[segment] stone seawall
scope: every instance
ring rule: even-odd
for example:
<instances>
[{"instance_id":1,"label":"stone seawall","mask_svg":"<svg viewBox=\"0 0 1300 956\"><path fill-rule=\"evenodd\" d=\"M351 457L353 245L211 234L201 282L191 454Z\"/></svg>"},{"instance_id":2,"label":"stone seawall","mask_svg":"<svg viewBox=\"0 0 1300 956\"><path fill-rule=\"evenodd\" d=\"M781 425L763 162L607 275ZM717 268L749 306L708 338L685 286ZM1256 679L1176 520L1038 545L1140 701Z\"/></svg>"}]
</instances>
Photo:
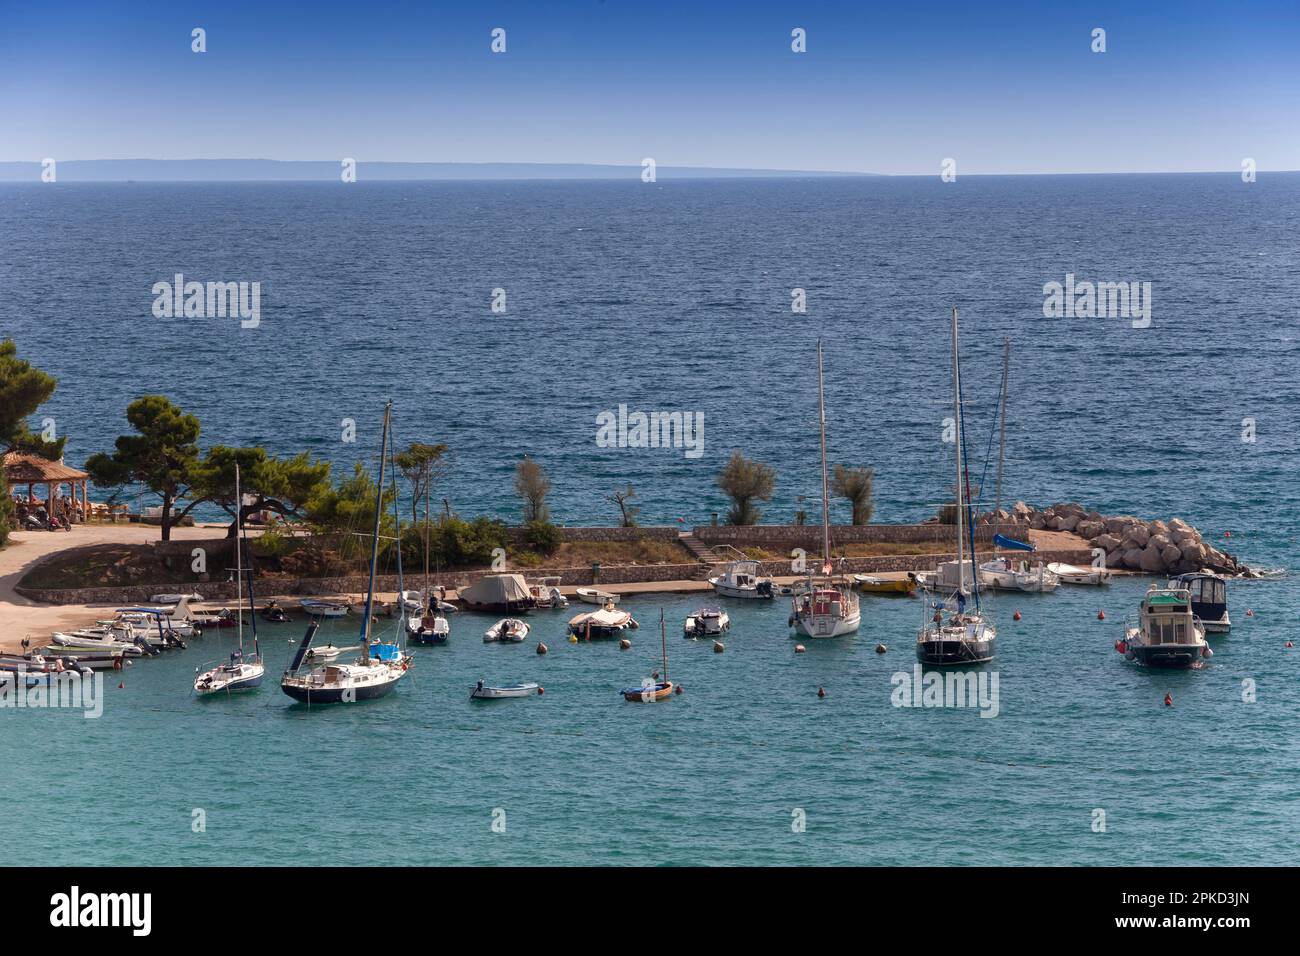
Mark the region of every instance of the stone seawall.
<instances>
[{"instance_id":1,"label":"stone seawall","mask_svg":"<svg viewBox=\"0 0 1300 956\"><path fill-rule=\"evenodd\" d=\"M235 599L235 583L225 581L194 585L159 584L126 587L49 590L17 588L25 598L52 604L106 604L122 606L147 602L152 594L193 588L203 595L207 604ZM556 569L518 570L532 581L543 576L561 578L562 586L616 585L645 582L705 580L712 569L700 563L603 567L595 578L591 567ZM363 593L368 580L365 576L287 580L268 579L258 582L259 592L265 595L290 596L320 596ZM890 571L930 571L943 561L956 559L954 552L922 555L897 555L845 559L840 566L849 573L874 573ZM1058 561L1087 566L1093 557L1088 549L1064 549L1034 552L1031 561L1047 563ZM457 590L492 572L446 572L429 576L434 585ZM792 575L790 561L761 562L762 574L775 577ZM376 579L379 592L394 593L398 590L397 576L386 575ZM404 583L411 588L422 586L422 576L409 576ZM996 556L991 551L978 553L980 562Z\"/></svg>"},{"instance_id":2,"label":"stone seawall","mask_svg":"<svg viewBox=\"0 0 1300 956\"><path fill-rule=\"evenodd\" d=\"M697 526L691 533L707 545L726 544L736 547L752 546L781 550L789 548L820 549L822 536L821 525L747 526L720 526ZM934 542L949 543L956 533L953 525L931 523L916 525L835 525L831 527L832 545L868 543L912 544ZM995 533L1020 540L1027 540L1029 523L1005 523L995 527L986 524L975 527L975 540L979 543L990 543Z\"/></svg>"}]
</instances>

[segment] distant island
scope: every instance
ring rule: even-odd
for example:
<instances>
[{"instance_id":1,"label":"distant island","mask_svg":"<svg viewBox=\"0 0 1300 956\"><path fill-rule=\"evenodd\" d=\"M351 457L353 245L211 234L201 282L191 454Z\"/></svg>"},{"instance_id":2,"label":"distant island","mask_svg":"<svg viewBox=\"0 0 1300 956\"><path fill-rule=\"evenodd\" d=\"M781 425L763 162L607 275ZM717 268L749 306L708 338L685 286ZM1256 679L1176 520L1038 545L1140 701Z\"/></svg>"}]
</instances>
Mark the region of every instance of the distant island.
<instances>
[{"instance_id":1,"label":"distant island","mask_svg":"<svg viewBox=\"0 0 1300 956\"><path fill-rule=\"evenodd\" d=\"M341 160L286 161L258 159L201 159L181 160L127 159L119 160L57 160L57 182L304 181L340 181ZM357 160L357 181L436 181L585 179L640 179L642 172L640 163L621 165L539 163L373 162ZM655 179L856 177L874 175L869 173L694 167L658 165ZM0 182L41 182L41 162L0 162Z\"/></svg>"}]
</instances>

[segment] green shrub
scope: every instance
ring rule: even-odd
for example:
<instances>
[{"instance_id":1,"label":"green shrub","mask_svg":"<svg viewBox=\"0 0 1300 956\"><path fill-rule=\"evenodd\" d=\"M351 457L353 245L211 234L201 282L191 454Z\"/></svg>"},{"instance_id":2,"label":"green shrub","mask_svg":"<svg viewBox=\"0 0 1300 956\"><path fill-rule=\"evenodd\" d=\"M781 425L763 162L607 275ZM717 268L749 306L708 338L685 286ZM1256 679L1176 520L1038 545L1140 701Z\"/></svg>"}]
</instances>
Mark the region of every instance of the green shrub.
<instances>
[{"instance_id":1,"label":"green shrub","mask_svg":"<svg viewBox=\"0 0 1300 956\"><path fill-rule=\"evenodd\" d=\"M550 556L558 550L562 542L560 529L548 521L540 520L526 522L523 528L522 539L525 548L545 556Z\"/></svg>"}]
</instances>

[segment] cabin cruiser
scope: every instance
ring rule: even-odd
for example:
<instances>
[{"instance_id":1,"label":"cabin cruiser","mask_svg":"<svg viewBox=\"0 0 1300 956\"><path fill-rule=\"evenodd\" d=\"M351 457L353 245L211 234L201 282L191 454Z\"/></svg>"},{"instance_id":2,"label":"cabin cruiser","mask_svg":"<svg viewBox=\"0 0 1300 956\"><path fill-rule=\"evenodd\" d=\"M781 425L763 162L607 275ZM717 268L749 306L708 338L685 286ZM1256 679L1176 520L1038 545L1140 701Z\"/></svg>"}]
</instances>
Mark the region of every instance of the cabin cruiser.
<instances>
[{"instance_id":1,"label":"cabin cruiser","mask_svg":"<svg viewBox=\"0 0 1300 956\"><path fill-rule=\"evenodd\" d=\"M1206 572L1180 574L1170 579L1168 587L1188 590L1191 595L1192 612L1200 621L1206 634L1227 633L1231 627L1226 598L1226 581L1218 575Z\"/></svg>"},{"instance_id":2,"label":"cabin cruiser","mask_svg":"<svg viewBox=\"0 0 1300 956\"><path fill-rule=\"evenodd\" d=\"M537 608L563 608L568 606L569 602L560 589L561 578L557 576L545 577L534 583L529 583L529 591L533 595Z\"/></svg>"},{"instance_id":3,"label":"cabin cruiser","mask_svg":"<svg viewBox=\"0 0 1300 956\"><path fill-rule=\"evenodd\" d=\"M759 577L759 565L757 561L748 560L731 562L723 568L722 573L708 578L708 582L719 596L735 598L756 599L772 599L775 595L771 579Z\"/></svg>"},{"instance_id":4,"label":"cabin cruiser","mask_svg":"<svg viewBox=\"0 0 1300 956\"><path fill-rule=\"evenodd\" d=\"M1004 557L985 562L979 566L980 580L983 586L994 589L1017 590L1033 593L1046 593L1055 590L1059 583L1059 578L1040 562L1034 568L1030 568L1024 560L1015 565L1010 558Z\"/></svg>"},{"instance_id":5,"label":"cabin cruiser","mask_svg":"<svg viewBox=\"0 0 1300 956\"><path fill-rule=\"evenodd\" d=\"M723 610L716 607L704 607L695 611L685 619L684 628L684 637L689 638L713 637L726 632L729 628L730 622L728 614Z\"/></svg>"},{"instance_id":6,"label":"cabin cruiser","mask_svg":"<svg viewBox=\"0 0 1300 956\"><path fill-rule=\"evenodd\" d=\"M407 638L411 643L423 645L441 645L447 643L450 633L450 625L448 621L442 614L434 612L417 617L411 617L407 619Z\"/></svg>"},{"instance_id":7,"label":"cabin cruiser","mask_svg":"<svg viewBox=\"0 0 1300 956\"><path fill-rule=\"evenodd\" d=\"M1124 639L1116 642L1116 648L1125 658L1146 666L1180 668L1199 667L1202 660L1212 656L1200 621L1193 613L1191 592L1185 588L1163 588L1153 585L1141 603L1138 626L1126 626Z\"/></svg>"}]
</instances>

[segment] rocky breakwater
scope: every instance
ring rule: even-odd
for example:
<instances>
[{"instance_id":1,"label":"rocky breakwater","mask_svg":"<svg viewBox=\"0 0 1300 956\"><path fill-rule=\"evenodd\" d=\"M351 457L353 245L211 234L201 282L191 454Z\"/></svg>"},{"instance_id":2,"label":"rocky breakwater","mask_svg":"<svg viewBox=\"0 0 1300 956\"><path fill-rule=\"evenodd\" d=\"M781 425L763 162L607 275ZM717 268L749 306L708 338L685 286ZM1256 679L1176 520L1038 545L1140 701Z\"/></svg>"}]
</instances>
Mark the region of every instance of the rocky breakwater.
<instances>
[{"instance_id":1,"label":"rocky breakwater","mask_svg":"<svg viewBox=\"0 0 1300 956\"><path fill-rule=\"evenodd\" d=\"M1222 574L1253 576L1253 572L1234 557L1207 544L1198 530L1179 518L1149 521L1130 515L1106 516L1073 503L1058 503L1042 510L1018 501L1009 512L1004 509L980 516L980 522L1027 522L1031 530L1059 531L1072 533L1088 541L1092 547L1105 550L1107 568L1157 574L1171 574L1207 570Z\"/></svg>"}]
</instances>

